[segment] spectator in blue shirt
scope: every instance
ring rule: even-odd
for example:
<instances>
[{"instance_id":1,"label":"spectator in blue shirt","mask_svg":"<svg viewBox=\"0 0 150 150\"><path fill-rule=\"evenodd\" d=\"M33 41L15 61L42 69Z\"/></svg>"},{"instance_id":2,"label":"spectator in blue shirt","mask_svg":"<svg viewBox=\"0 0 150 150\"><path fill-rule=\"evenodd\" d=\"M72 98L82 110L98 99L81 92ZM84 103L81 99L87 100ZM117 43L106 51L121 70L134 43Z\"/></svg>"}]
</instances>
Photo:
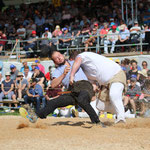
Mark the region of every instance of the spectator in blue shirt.
<instances>
[{"instance_id":1,"label":"spectator in blue shirt","mask_svg":"<svg viewBox=\"0 0 150 150\"><path fill-rule=\"evenodd\" d=\"M42 104L43 108L45 105L45 101L44 100L46 99L43 99L43 91L42 87L38 84L37 83L38 81L34 78L32 78L30 85L29 91L28 89L27 91L27 95L24 96L25 105L26 104L31 104L31 103L35 104L36 110L37 112L40 108L41 102L42 100Z\"/></svg>"},{"instance_id":2,"label":"spectator in blue shirt","mask_svg":"<svg viewBox=\"0 0 150 150\"><path fill-rule=\"evenodd\" d=\"M28 66L29 67L29 71L32 71L32 67L27 65L27 61L23 61L22 63L23 65L20 70L20 72L24 73L24 69Z\"/></svg>"}]
</instances>

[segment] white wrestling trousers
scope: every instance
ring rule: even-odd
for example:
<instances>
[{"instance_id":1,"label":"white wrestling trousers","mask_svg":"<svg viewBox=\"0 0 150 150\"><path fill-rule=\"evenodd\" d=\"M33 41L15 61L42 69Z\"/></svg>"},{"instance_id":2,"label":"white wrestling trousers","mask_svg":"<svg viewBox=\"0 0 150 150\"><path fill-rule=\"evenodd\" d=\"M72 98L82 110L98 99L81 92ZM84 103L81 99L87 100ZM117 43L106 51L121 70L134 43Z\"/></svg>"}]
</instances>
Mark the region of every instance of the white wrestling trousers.
<instances>
[{"instance_id":1,"label":"white wrestling trousers","mask_svg":"<svg viewBox=\"0 0 150 150\"><path fill-rule=\"evenodd\" d=\"M96 106L98 110L106 112L111 112L109 113L115 114L117 115L117 119L116 122L120 121L121 120L125 121L125 114L122 98L122 94L124 87L124 85L122 83L118 82L114 83L111 84L113 85L111 85L109 93L110 101L106 102L102 102L104 101L97 100L97 104Z\"/></svg>"},{"instance_id":2,"label":"white wrestling trousers","mask_svg":"<svg viewBox=\"0 0 150 150\"><path fill-rule=\"evenodd\" d=\"M96 107L97 99L95 100L90 102L90 104L95 111L97 115L99 115L99 111ZM78 113L80 118L88 118L90 116L85 112L80 112Z\"/></svg>"}]
</instances>

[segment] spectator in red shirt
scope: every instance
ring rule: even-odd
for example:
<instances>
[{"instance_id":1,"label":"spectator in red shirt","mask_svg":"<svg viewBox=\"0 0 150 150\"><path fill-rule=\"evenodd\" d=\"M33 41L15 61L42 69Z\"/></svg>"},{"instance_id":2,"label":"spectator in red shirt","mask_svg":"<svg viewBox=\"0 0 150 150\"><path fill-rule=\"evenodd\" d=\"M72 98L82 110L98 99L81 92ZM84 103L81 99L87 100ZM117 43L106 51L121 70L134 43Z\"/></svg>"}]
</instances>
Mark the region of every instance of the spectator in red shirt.
<instances>
[{"instance_id":1,"label":"spectator in red shirt","mask_svg":"<svg viewBox=\"0 0 150 150\"><path fill-rule=\"evenodd\" d=\"M7 39L6 35L1 31L3 30L0 30L0 55L1 53L3 48L6 43L7 42L2 40L4 39L5 40L7 40Z\"/></svg>"},{"instance_id":2,"label":"spectator in red shirt","mask_svg":"<svg viewBox=\"0 0 150 150\"><path fill-rule=\"evenodd\" d=\"M53 66L49 66L49 72L47 72L45 76L48 82L49 81L53 79L51 79L52 73L54 71L55 67Z\"/></svg>"}]
</instances>

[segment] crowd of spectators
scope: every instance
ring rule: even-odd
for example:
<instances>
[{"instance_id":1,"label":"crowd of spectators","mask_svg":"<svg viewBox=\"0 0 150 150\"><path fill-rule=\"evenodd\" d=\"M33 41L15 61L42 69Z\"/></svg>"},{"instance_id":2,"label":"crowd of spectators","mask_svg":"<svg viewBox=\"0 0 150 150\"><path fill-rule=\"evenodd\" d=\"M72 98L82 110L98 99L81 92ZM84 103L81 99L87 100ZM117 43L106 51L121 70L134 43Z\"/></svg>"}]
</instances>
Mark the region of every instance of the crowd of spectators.
<instances>
[{"instance_id":1,"label":"crowd of spectators","mask_svg":"<svg viewBox=\"0 0 150 150\"><path fill-rule=\"evenodd\" d=\"M10 71L5 73L5 76L2 76L2 73L0 73L0 101L7 99L11 100L15 102L18 101L22 101L26 104L31 104L36 107L37 110L46 105L47 101L59 96L60 92L65 91L65 89L62 84L61 84L55 88L51 85L51 81L53 80L52 75L55 70L56 66L50 66L47 74L45 71L45 67L41 64L39 60L35 60L30 67L26 61L22 62L22 66L19 71L16 66L12 64L10 66ZM120 65L122 69L125 73L127 77L127 91L124 95L123 99L125 110L131 111L134 115L144 116L147 108L145 104L150 102L150 71L148 68L148 64L146 61L142 61L141 68L135 59L130 60L126 58L120 61L119 59L114 60L110 58L113 62L114 61ZM63 114L68 117L72 116L72 110L76 110L72 105L67 107L55 110L55 115ZM71 53L69 58L70 62L73 61L78 53L76 52ZM91 105L96 105L95 98L91 103ZM79 112L80 116L88 116L83 113ZM0 103L0 106L3 106L3 103ZM11 104L8 105L11 107ZM17 107L17 104L14 105Z\"/></svg>"},{"instance_id":2,"label":"crowd of spectators","mask_svg":"<svg viewBox=\"0 0 150 150\"><path fill-rule=\"evenodd\" d=\"M115 50L115 44L124 44L135 43L139 42L140 35L139 32L143 29L142 39L145 40L145 31L149 31L150 19L150 7L146 0L138 0L138 20L131 20L130 16L132 16L130 11L128 13L129 19L128 23L122 20L121 9L121 1L115 0L111 1L107 0L105 2L96 0L92 1L78 0L69 2L67 1L61 2L60 6L56 7L48 2L43 2L35 4L23 4L18 7L12 6L7 7L1 10L0 15L1 22L0 23L0 39L7 39L12 40L16 39L27 40L29 41L21 44L21 45L26 52L27 57L31 57L31 51L35 52L39 48L41 49L43 45L47 45L51 47L55 46L59 43L59 48L65 48L69 46L74 46L81 45L85 46L85 51L87 51L89 47L95 45L97 42L97 38L96 33L101 34L99 43L104 45L104 53L108 53L108 44L112 45L110 53L121 50ZM0 54L3 47L8 46L5 41L0 41ZM37 38L44 38L44 40L40 41L39 46L37 43ZM75 38L79 36L85 36L82 38ZM129 10L131 11L131 6L129 6ZM59 40L55 39L59 36ZM134 27L132 22L134 21ZM141 24L143 26L141 29ZM126 12L123 13L126 15Z\"/></svg>"}]
</instances>

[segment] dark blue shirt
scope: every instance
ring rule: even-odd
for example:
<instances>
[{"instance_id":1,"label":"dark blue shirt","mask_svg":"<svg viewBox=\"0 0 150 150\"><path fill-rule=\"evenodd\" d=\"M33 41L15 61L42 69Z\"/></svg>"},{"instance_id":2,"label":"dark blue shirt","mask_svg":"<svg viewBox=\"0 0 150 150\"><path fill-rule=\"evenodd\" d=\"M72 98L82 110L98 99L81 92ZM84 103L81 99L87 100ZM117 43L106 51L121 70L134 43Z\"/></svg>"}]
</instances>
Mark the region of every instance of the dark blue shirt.
<instances>
[{"instance_id":1,"label":"dark blue shirt","mask_svg":"<svg viewBox=\"0 0 150 150\"><path fill-rule=\"evenodd\" d=\"M36 95L43 96L43 91L42 87L38 84L36 84L35 87L35 89L31 88L29 89L29 93L33 95Z\"/></svg>"}]
</instances>

